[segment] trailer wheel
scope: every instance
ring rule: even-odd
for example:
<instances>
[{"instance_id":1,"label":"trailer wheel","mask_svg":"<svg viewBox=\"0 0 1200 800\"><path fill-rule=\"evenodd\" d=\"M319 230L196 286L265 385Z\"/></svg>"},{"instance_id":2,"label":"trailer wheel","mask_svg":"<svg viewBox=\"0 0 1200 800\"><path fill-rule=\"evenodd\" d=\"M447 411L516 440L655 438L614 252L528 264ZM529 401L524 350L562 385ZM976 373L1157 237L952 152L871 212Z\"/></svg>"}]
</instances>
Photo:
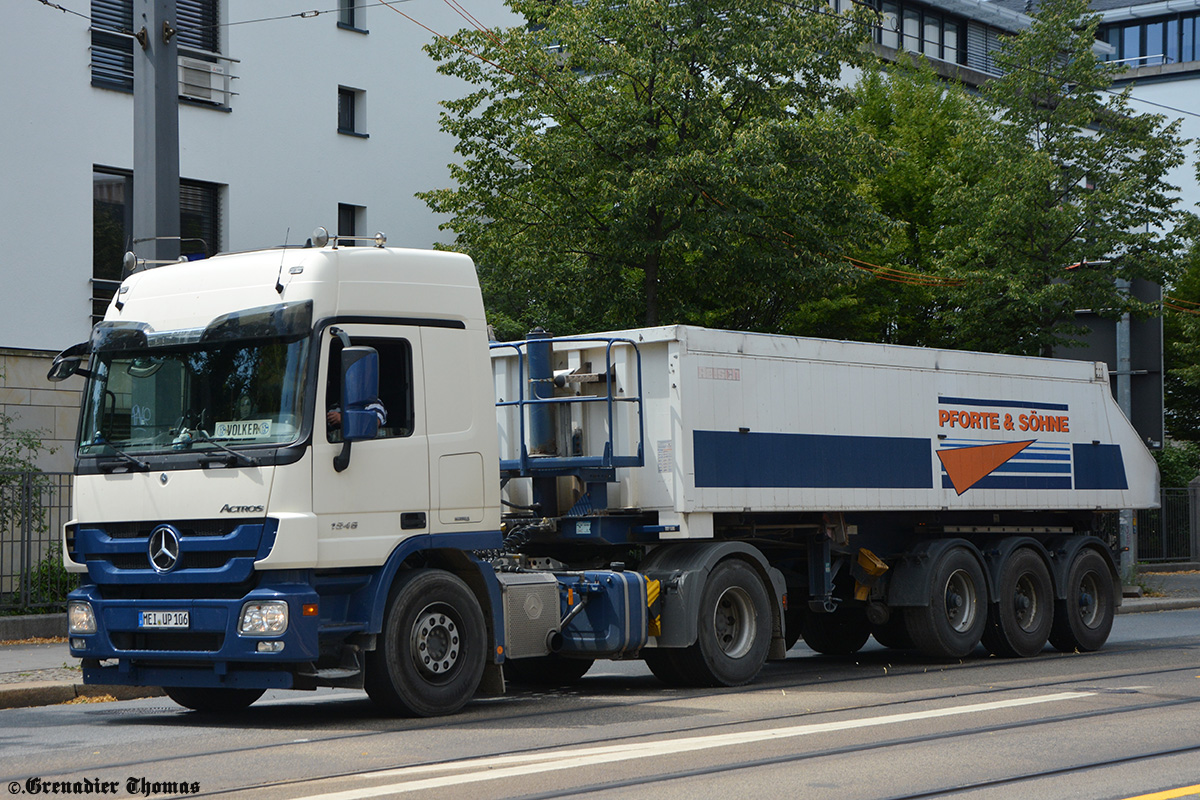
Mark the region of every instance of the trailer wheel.
<instances>
[{"instance_id":1,"label":"trailer wheel","mask_svg":"<svg viewBox=\"0 0 1200 800\"><path fill-rule=\"evenodd\" d=\"M1002 566L996 589L998 601L989 611L987 626L982 637L983 646L992 653L1002 657L1032 657L1043 650L1050 634L1054 613L1053 589L1050 574L1045 564L1037 554L1028 548L1020 548L1011 553Z\"/></svg>"},{"instance_id":2,"label":"trailer wheel","mask_svg":"<svg viewBox=\"0 0 1200 800\"><path fill-rule=\"evenodd\" d=\"M951 547L943 552L929 574L929 602L927 606L907 608L905 612L906 625L916 648L926 655L938 659L956 659L966 657L979 642L986 623L987 592L982 568L970 551L964 547Z\"/></svg>"},{"instance_id":3,"label":"trailer wheel","mask_svg":"<svg viewBox=\"0 0 1200 800\"><path fill-rule=\"evenodd\" d=\"M758 674L766 660L771 638L771 612L768 594L761 578L748 564L737 559L727 559L718 563L709 574L700 598L697 643L677 652L676 661L690 683L699 686L734 686L748 683Z\"/></svg>"},{"instance_id":4,"label":"trailer wheel","mask_svg":"<svg viewBox=\"0 0 1200 800\"><path fill-rule=\"evenodd\" d=\"M865 612L860 609L846 609L842 608L830 613L820 613L810 612L803 615L802 636L805 642L813 651L828 655L848 655L858 652L865 644L871 635Z\"/></svg>"},{"instance_id":5,"label":"trailer wheel","mask_svg":"<svg viewBox=\"0 0 1200 800\"><path fill-rule=\"evenodd\" d=\"M1056 601L1053 625L1049 639L1052 645L1061 652L1092 651L1099 649L1107 640L1113 623L1115 611L1115 596L1114 583L1106 561L1098 552L1086 547L1077 553L1068 573L1065 599Z\"/></svg>"},{"instance_id":6,"label":"trailer wheel","mask_svg":"<svg viewBox=\"0 0 1200 800\"><path fill-rule=\"evenodd\" d=\"M552 688L572 685L582 678L595 662L592 658L570 658L554 653L545 656L511 660L504 663L506 679L522 685Z\"/></svg>"},{"instance_id":7,"label":"trailer wheel","mask_svg":"<svg viewBox=\"0 0 1200 800\"><path fill-rule=\"evenodd\" d=\"M213 687L164 687L164 691L170 699L182 706L200 712L220 714L237 712L246 709L264 694L265 689L248 689Z\"/></svg>"},{"instance_id":8,"label":"trailer wheel","mask_svg":"<svg viewBox=\"0 0 1200 800\"><path fill-rule=\"evenodd\" d=\"M390 713L407 716L436 716L457 712L474 694L483 675L486 643L484 618L476 597L461 579L443 570L420 569L401 577L393 587L377 648L367 653L364 683L368 696Z\"/></svg>"},{"instance_id":9,"label":"trailer wheel","mask_svg":"<svg viewBox=\"0 0 1200 800\"><path fill-rule=\"evenodd\" d=\"M894 609L888 621L882 624L872 625L871 630L872 635L880 645L891 649L902 650L910 650L915 646L908 630L904 615L900 609Z\"/></svg>"}]
</instances>

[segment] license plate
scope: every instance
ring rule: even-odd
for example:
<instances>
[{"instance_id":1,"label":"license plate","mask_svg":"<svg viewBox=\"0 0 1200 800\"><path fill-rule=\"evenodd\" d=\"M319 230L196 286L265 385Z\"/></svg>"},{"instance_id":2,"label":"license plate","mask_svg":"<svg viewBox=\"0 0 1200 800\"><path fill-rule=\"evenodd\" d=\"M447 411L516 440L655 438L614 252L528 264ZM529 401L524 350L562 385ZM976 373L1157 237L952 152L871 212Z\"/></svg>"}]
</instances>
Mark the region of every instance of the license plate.
<instances>
[{"instance_id":1,"label":"license plate","mask_svg":"<svg viewBox=\"0 0 1200 800\"><path fill-rule=\"evenodd\" d=\"M190 616L189 611L143 611L138 613L138 628L188 628L190 624Z\"/></svg>"}]
</instances>

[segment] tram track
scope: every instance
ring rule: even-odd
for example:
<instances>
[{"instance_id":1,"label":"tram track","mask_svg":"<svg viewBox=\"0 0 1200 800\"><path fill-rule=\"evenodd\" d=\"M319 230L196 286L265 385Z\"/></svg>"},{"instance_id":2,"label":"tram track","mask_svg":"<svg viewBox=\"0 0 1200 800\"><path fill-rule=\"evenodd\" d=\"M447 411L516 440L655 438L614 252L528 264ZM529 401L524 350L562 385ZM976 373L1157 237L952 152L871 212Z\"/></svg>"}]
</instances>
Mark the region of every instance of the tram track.
<instances>
[{"instance_id":1,"label":"tram track","mask_svg":"<svg viewBox=\"0 0 1200 800\"><path fill-rule=\"evenodd\" d=\"M493 727L501 720L506 727L520 727L522 720L537 720L540 726L570 727L603 711L649 709L707 697L711 694L701 690L664 693L627 702L595 702L563 708L513 712L512 704L503 700L479 702L474 708L487 711L482 717L466 711L461 717L403 722L407 727L313 736L312 729L303 729L307 735L302 739L259 744L260 751L300 752L299 748L349 742L378 740L386 736L437 729L451 732ZM781 725L817 720L832 714L883 713L953 700L965 701L1030 692L1044 692L1068 687L1100 693L1137 692L1123 687L1106 688L1102 685L1136 679L1140 683L1155 677L1194 674L1200 667L1200 661L1153 670L1138 669L1097 672L991 687L973 687L957 681L955 690L936 692L880 703L849 704L825 709L769 715L737 722L738 727ZM729 722L691 724L616 737L602 731L590 737L571 740L574 748L644 740L654 737L678 737L697 736L728 728ZM860 679L840 677L830 681L796 683L771 680L731 692L748 693L779 690L800 691L819 685L824 691ZM289 726L301 730L304 723L290 714L298 709L280 703L256 708L255 727L269 727L290 718ZM154 757L104 764L102 769L125 770L153 769L161 764L161 754ZM524 755L547 750L544 745L495 750L452 761ZM238 746L187 753L186 760L201 763L209 759L220 759L244 753ZM148 709L145 719L136 719L132 724L155 724L169 729L177 719L186 723L194 715L173 715L171 719L156 716ZM359 775L362 769L300 778L295 783L342 779ZM434 767L438 762L401 762L368 770ZM290 785L269 782L222 789L217 794ZM1128 706L1128 710L1164 707L1197 701L1189 699ZM539 698L540 693L517 694L512 697L518 702ZM989 660L983 663L995 669L1015 662ZM316 714L328 725L328 702ZM889 740L888 746L923 741L911 739ZM1103 651L1086 655L1092 664ZM1005 730L1006 725L974 731ZM1083 718L1091 715L1083 714L1063 718ZM17 779L24 776L10 776L4 780ZM587 697L586 690L576 695ZM950 670L964 669L956 665Z\"/></svg>"},{"instance_id":2,"label":"tram track","mask_svg":"<svg viewBox=\"0 0 1200 800\"><path fill-rule=\"evenodd\" d=\"M943 742L975 736L1017 731L1118 715L1200 705L1200 698L1178 698L1112 709L1095 709L1013 722L979 726L914 736L894 737L856 745L820 749L807 752L718 764L695 769L673 770L644 776L587 785L588 796L602 796L606 792L629 788L647 789L673 782L775 766L783 766L829 758L847 757L871 752ZM983 788L998 787L1105 767L1200 751L1200 743L1183 747L1044 770L914 793L882 797L877 800L913 800L957 794ZM202 797L287 789L349 779L371 780L373 776L402 771L403 767L364 773L350 772L285 781L239 786L196 795ZM513 751L509 753L458 759L442 764L447 772L479 763L502 761L504 756L523 756L535 751ZM580 787L518 795L523 800L551 800L579 796ZM603 742L612 746L644 739L662 738L662 731ZM361 789L364 797L370 797L375 789L368 785ZM423 771L429 771L439 764L425 764ZM752 720L740 724L751 725L765 720ZM340 789L352 796L355 788ZM397 793L409 791L399 783ZM583 743L575 743L573 749L579 749ZM289 792L289 796L301 796L296 792Z\"/></svg>"}]
</instances>

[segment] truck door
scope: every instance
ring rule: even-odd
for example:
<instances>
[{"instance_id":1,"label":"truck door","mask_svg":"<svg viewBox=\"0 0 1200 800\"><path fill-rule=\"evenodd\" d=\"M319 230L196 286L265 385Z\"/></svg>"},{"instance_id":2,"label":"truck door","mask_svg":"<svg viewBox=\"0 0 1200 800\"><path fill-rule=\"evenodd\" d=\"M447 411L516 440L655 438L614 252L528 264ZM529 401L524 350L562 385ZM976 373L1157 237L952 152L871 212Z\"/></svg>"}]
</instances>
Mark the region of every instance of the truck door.
<instances>
[{"instance_id":1,"label":"truck door","mask_svg":"<svg viewBox=\"0 0 1200 800\"><path fill-rule=\"evenodd\" d=\"M323 336L313 431L313 502L319 530L318 540L320 564L325 567L382 563L401 539L429 531L430 487L428 472L428 440L425 416L421 331L418 327L375 324L347 324L338 326L349 335L352 345L374 347L379 353L380 371L379 400L384 412L377 439L353 443L348 467L340 473L333 468L334 459L343 448L339 423L328 421L330 411L340 411L340 339L327 333Z\"/></svg>"}]
</instances>

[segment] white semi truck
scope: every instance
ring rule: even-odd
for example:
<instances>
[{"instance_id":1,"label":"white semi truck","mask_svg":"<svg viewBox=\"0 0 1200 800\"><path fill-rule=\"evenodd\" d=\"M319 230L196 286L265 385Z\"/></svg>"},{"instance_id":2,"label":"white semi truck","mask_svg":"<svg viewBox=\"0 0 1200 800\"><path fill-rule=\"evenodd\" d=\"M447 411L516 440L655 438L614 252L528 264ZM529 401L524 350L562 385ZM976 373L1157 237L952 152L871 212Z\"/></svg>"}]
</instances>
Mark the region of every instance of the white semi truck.
<instances>
[{"instance_id":1,"label":"white semi truck","mask_svg":"<svg viewBox=\"0 0 1200 800\"><path fill-rule=\"evenodd\" d=\"M1159 494L1156 464L1111 398L1106 370L1101 364L739 333L677 325L561 339L536 331L524 342L490 343L474 264L464 255L317 240L315 246L243 253L137 271L125 279L90 341L60 353L50 377L85 376L71 522L64 529L64 560L82 584L69 598L69 638L88 683L158 685L183 706L210 711L242 709L270 688L358 687L395 714L454 713L476 693L501 693L508 678L561 684L581 677L595 659L644 659L655 675L671 685L743 685L802 637L817 652L852 654L873 635L883 644L941 658L965 657L980 645L1001 657L1101 647L1119 601L1114 538L1100 523L1108 510L1153 507Z\"/></svg>"}]
</instances>

